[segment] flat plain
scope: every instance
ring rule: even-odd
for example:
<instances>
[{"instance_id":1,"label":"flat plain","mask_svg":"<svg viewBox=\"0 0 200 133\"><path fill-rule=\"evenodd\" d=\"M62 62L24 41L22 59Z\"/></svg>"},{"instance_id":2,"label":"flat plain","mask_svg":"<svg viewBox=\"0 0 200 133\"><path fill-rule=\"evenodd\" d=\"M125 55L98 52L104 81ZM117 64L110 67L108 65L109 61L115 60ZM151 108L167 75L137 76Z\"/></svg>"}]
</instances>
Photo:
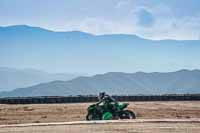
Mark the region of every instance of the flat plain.
<instances>
[{"instance_id":1,"label":"flat plain","mask_svg":"<svg viewBox=\"0 0 200 133\"><path fill-rule=\"evenodd\" d=\"M133 123L124 123L90 124L69 125L43 126L15 127L8 127L0 128L0 133L52 133L57 132L62 133L66 132L75 133L83 132L84 133L91 133L95 132L100 133L100 132L105 133L113 132L120 133L134 133L141 132L148 133L153 132L155 133L164 132L184 133L182 132L191 133L199 133L200 129L200 122L160 122L162 123L155 122ZM80 121L84 121L88 106L94 103L75 103L73 104L37 104L15 105L8 105L4 104L0 105L0 125L6 125L28 123L40 123L59 122ZM185 119L200 118L200 101L170 101L168 102L130 102L128 109L132 110L136 113L137 119Z\"/></svg>"}]
</instances>

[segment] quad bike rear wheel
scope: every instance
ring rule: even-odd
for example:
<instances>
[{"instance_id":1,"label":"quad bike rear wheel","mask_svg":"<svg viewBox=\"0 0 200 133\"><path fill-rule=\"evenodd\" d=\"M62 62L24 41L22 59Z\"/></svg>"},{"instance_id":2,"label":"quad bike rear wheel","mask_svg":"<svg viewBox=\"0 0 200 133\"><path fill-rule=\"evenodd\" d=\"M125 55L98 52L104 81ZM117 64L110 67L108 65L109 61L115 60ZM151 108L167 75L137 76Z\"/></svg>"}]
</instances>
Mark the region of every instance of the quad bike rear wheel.
<instances>
[{"instance_id":1,"label":"quad bike rear wheel","mask_svg":"<svg viewBox=\"0 0 200 133\"><path fill-rule=\"evenodd\" d=\"M105 112L102 116L102 120L112 120L113 118L113 117L112 113L109 112Z\"/></svg>"},{"instance_id":2,"label":"quad bike rear wheel","mask_svg":"<svg viewBox=\"0 0 200 133\"><path fill-rule=\"evenodd\" d=\"M120 119L135 119L136 118L135 113L129 110L126 110L122 111L120 115Z\"/></svg>"}]
</instances>

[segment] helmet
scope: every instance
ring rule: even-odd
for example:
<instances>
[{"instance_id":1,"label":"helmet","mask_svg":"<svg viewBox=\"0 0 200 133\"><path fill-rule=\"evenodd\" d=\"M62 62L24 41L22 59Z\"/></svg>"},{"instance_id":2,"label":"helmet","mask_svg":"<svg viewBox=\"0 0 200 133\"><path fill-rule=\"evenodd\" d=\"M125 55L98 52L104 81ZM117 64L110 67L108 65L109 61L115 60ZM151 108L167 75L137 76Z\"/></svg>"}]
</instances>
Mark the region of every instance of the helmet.
<instances>
[{"instance_id":1,"label":"helmet","mask_svg":"<svg viewBox=\"0 0 200 133\"><path fill-rule=\"evenodd\" d=\"M105 96L105 92L100 92L99 95L99 100L100 100Z\"/></svg>"}]
</instances>

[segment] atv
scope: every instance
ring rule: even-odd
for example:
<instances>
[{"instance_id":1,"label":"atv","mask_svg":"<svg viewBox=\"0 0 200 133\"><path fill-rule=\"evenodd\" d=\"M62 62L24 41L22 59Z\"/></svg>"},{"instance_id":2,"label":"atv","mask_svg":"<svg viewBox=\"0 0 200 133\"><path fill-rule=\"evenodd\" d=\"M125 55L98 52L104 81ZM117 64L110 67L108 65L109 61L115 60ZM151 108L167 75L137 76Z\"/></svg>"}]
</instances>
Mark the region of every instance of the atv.
<instances>
[{"instance_id":1,"label":"atv","mask_svg":"<svg viewBox=\"0 0 200 133\"><path fill-rule=\"evenodd\" d=\"M136 118L135 113L129 110L125 110L129 104L128 103L124 103L120 104L117 102L113 100L113 98L107 95L102 98L101 99L98 103L90 105L87 110L88 112L87 116L86 114L86 119L89 120L108 120L125 119L134 119Z\"/></svg>"}]
</instances>

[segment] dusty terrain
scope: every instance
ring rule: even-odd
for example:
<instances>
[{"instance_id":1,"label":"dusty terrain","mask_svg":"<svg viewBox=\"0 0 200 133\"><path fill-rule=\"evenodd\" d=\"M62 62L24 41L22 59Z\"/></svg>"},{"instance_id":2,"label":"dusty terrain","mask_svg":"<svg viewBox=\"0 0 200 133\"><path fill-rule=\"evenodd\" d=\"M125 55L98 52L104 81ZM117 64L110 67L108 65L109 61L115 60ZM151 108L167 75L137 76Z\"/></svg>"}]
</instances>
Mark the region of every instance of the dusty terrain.
<instances>
[{"instance_id":1,"label":"dusty terrain","mask_svg":"<svg viewBox=\"0 0 200 133\"><path fill-rule=\"evenodd\" d=\"M185 119L187 121L183 122L178 122L174 119L171 119L170 121L166 120L158 123L158 121L154 119L150 122L144 120L143 122L138 122L139 118L135 120L131 120L127 122L121 120L117 120L117 122L113 122L107 121L98 123L98 124L93 122L89 123L80 123L72 124L62 123L58 123L47 125L42 125L42 123L38 123L37 125L33 125L25 126L28 124L18 125L13 125L10 127L1 127L0 129L0 133L69 133L81 133L79 132L86 133L115 133L170 133L199 133L200 129L200 120L196 120L199 122L189 122Z\"/></svg>"},{"instance_id":2,"label":"dusty terrain","mask_svg":"<svg viewBox=\"0 0 200 133\"><path fill-rule=\"evenodd\" d=\"M166 133L199 133L200 129L200 101L194 101L176 102L130 102L129 109L134 111L137 115L137 119L127 123L123 121L117 121L117 123L105 123L69 124L62 124L65 122L74 121L78 121L85 120L86 110L91 103L67 104L45 104L23 105L0 105L0 133L64 133L68 132L73 133L111 133L113 132L118 133ZM163 118L167 118L170 120L163 122L158 122L165 120L167 120ZM198 121L186 121L193 119ZM56 121L55 126L51 123ZM27 123L33 123L33 125L26 124ZM24 125L26 126L20 126L17 124ZM140 122L143 118L144 122ZM159 121L155 121L152 119L156 119ZM181 120L181 122L176 120ZM34 124L39 124L35 126ZM48 124L49 121L51 124Z\"/></svg>"},{"instance_id":3,"label":"dusty terrain","mask_svg":"<svg viewBox=\"0 0 200 133\"><path fill-rule=\"evenodd\" d=\"M93 103L79 103L77 104L44 104L22 105L0 105L0 125L7 124L32 123L51 122L77 121L84 120L85 120L86 110L88 106ZM161 119L166 118L200 118L200 101L189 101L179 102L171 101L169 102L130 102L129 109L134 111L135 112L138 119L142 118L145 119L157 118Z\"/></svg>"}]
</instances>

